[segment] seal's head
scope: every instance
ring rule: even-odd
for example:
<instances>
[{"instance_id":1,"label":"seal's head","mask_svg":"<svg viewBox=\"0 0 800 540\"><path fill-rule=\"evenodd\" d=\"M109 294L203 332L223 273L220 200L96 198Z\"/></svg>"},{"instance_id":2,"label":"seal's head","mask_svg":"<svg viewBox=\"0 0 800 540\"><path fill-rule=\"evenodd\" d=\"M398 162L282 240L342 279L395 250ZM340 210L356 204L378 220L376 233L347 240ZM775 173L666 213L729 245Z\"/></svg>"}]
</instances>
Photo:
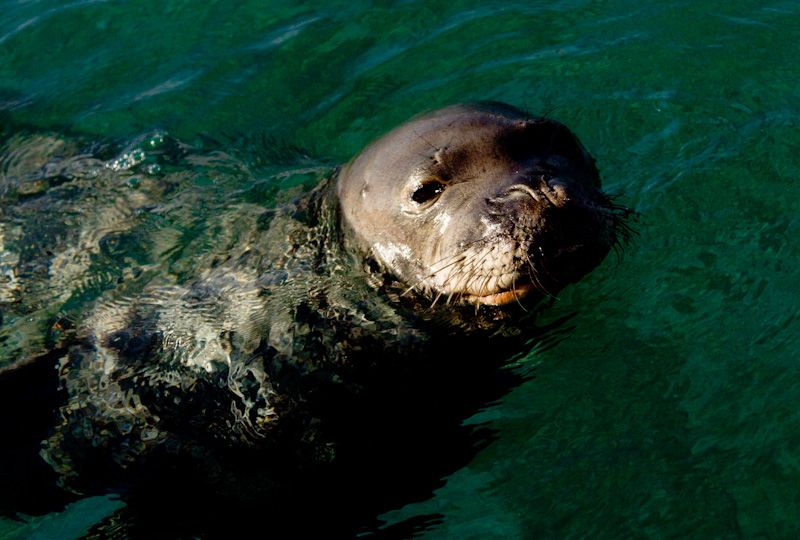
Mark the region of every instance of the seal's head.
<instances>
[{"instance_id":1,"label":"seal's head","mask_svg":"<svg viewBox=\"0 0 800 540\"><path fill-rule=\"evenodd\" d=\"M531 117L510 106L497 103L476 103L451 106L416 118L377 139L342 169L337 183L342 215L360 251L410 288L431 297L491 305L510 303L532 292L552 294L597 266L617 240L623 212L602 193L594 161L568 128L554 121Z\"/></svg>"}]
</instances>

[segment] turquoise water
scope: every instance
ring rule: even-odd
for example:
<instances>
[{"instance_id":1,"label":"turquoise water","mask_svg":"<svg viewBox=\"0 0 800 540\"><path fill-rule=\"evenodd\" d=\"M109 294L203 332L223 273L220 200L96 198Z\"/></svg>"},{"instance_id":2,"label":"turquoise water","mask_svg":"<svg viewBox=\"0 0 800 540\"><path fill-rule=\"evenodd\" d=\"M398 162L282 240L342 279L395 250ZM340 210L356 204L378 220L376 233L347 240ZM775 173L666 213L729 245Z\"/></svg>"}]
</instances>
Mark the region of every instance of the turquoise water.
<instances>
[{"instance_id":1,"label":"turquoise water","mask_svg":"<svg viewBox=\"0 0 800 540\"><path fill-rule=\"evenodd\" d=\"M553 348L536 348L524 359L535 376L468 422L489 424L497 438L425 500L413 500L380 516L386 531L405 531L423 538L610 538L795 538L800 536L800 385L797 259L800 228L799 96L800 3L703 0L694 2L613 1L509 2L192 2L50 1L0 1L0 125L4 133L70 132L90 139L127 141L160 129L187 143L248 138L273 146L271 170L281 169L281 154L289 147L319 163L343 163L374 137L420 111L460 101L493 98L567 123L596 158L606 187L641 215L636 238L619 259L613 256L585 280L567 289L543 316L542 324L571 314L568 331ZM61 513L0 520L0 538L78 538L122 505L112 497L78 501Z\"/></svg>"}]
</instances>

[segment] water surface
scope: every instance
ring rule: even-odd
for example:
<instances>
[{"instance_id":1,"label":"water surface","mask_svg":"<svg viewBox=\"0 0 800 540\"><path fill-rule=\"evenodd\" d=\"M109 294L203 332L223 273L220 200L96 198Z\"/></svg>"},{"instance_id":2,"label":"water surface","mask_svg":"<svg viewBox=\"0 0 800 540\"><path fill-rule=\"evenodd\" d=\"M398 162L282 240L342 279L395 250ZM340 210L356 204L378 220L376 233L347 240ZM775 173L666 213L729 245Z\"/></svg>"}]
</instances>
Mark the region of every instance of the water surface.
<instances>
[{"instance_id":1,"label":"water surface","mask_svg":"<svg viewBox=\"0 0 800 540\"><path fill-rule=\"evenodd\" d=\"M785 1L703 0L694 2L565 0L558 2L226 2L0 1L0 127L3 137L55 134L126 144L162 131L190 145L227 141L260 157L261 179L303 166L322 167L345 161L373 138L420 111L466 100L502 100L569 125L595 157L607 188L642 215L634 243L579 284L566 289L542 318L542 325L570 314L569 328L553 347L536 347L522 360L535 376L469 421L495 429L497 439L431 493L382 515L384 533L425 538L794 538L800 535L800 387L797 259L800 230L800 163L798 159L800 3ZM56 523L64 538L78 538L119 510L114 498L75 502L62 513L0 521L0 536L51 538ZM4 159L0 174L9 176L10 160ZM365 535L382 532L365 524Z\"/></svg>"}]
</instances>

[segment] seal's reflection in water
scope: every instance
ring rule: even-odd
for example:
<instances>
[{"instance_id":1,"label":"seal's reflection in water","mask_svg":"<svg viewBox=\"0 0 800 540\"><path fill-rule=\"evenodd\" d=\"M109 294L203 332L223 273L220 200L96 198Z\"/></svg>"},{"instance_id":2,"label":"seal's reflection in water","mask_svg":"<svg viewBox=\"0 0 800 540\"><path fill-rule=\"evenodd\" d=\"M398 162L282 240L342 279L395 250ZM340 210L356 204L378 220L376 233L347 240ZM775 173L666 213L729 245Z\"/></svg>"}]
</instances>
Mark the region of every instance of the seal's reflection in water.
<instances>
[{"instance_id":1,"label":"seal's reflection in water","mask_svg":"<svg viewBox=\"0 0 800 540\"><path fill-rule=\"evenodd\" d=\"M461 421L520 382L521 375L502 367L536 335L530 312L537 296L552 293L594 268L625 233L625 212L603 195L592 159L565 127L498 104L470 104L443 109L411 121L369 146L359 157L305 195L273 211L244 203L213 216L222 222L242 220L237 234L207 240L215 249L201 248L176 280L174 266L188 257L164 257L163 232L147 225L184 206L179 183L187 179L174 169L199 162L180 144L167 173L149 168L137 179L137 192L120 203L135 219L117 220L102 236L88 231L89 219L52 261L38 260L65 287L57 256L99 253L118 263L120 279L108 281L96 302L72 293L50 323L46 358L57 361L66 400L41 452L66 487L84 494L117 489L131 494L129 523L146 536L148 515L173 515L177 534L189 534L201 522L206 536L219 524L223 507L237 515L236 524L267 511L274 527L284 518L298 526L308 526L306 507L324 523L350 524L431 493L439 479L463 466L491 435L462 426ZM20 200L14 210L25 216L64 200L64 185L78 191L120 184L114 175L82 185L79 172L44 196ZM118 247L136 228L162 236L140 256ZM21 290L47 289L23 265L36 258L19 254ZM36 241L32 225L16 237ZM119 169L113 159L102 170Z\"/></svg>"}]
</instances>

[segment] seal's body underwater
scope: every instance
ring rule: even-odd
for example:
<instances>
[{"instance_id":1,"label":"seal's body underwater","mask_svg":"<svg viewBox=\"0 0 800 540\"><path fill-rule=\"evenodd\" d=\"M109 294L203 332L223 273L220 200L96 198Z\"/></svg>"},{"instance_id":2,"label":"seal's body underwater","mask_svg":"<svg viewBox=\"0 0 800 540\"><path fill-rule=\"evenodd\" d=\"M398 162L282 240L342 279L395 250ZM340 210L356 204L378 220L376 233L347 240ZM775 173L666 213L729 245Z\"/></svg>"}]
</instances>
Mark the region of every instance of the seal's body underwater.
<instances>
[{"instance_id":1,"label":"seal's body underwater","mask_svg":"<svg viewBox=\"0 0 800 540\"><path fill-rule=\"evenodd\" d=\"M524 307L578 279L597 266L620 237L622 212L602 193L593 160L566 127L548 120L531 118L511 107L493 102L453 106L418 117L383 136L311 192L276 210L263 212L252 232L225 257L206 259L192 278L174 284L155 279L137 293L108 291L79 326L60 354L59 375L68 399L41 453L72 489L91 490L96 484L121 482L158 464L188 462L205 477L240 487L256 468L266 471L255 483L341 458L348 448L369 446L372 434L414 435L414 427L442 416L467 414L493 395L484 379L528 338L530 322L519 322Z\"/></svg>"}]
</instances>

